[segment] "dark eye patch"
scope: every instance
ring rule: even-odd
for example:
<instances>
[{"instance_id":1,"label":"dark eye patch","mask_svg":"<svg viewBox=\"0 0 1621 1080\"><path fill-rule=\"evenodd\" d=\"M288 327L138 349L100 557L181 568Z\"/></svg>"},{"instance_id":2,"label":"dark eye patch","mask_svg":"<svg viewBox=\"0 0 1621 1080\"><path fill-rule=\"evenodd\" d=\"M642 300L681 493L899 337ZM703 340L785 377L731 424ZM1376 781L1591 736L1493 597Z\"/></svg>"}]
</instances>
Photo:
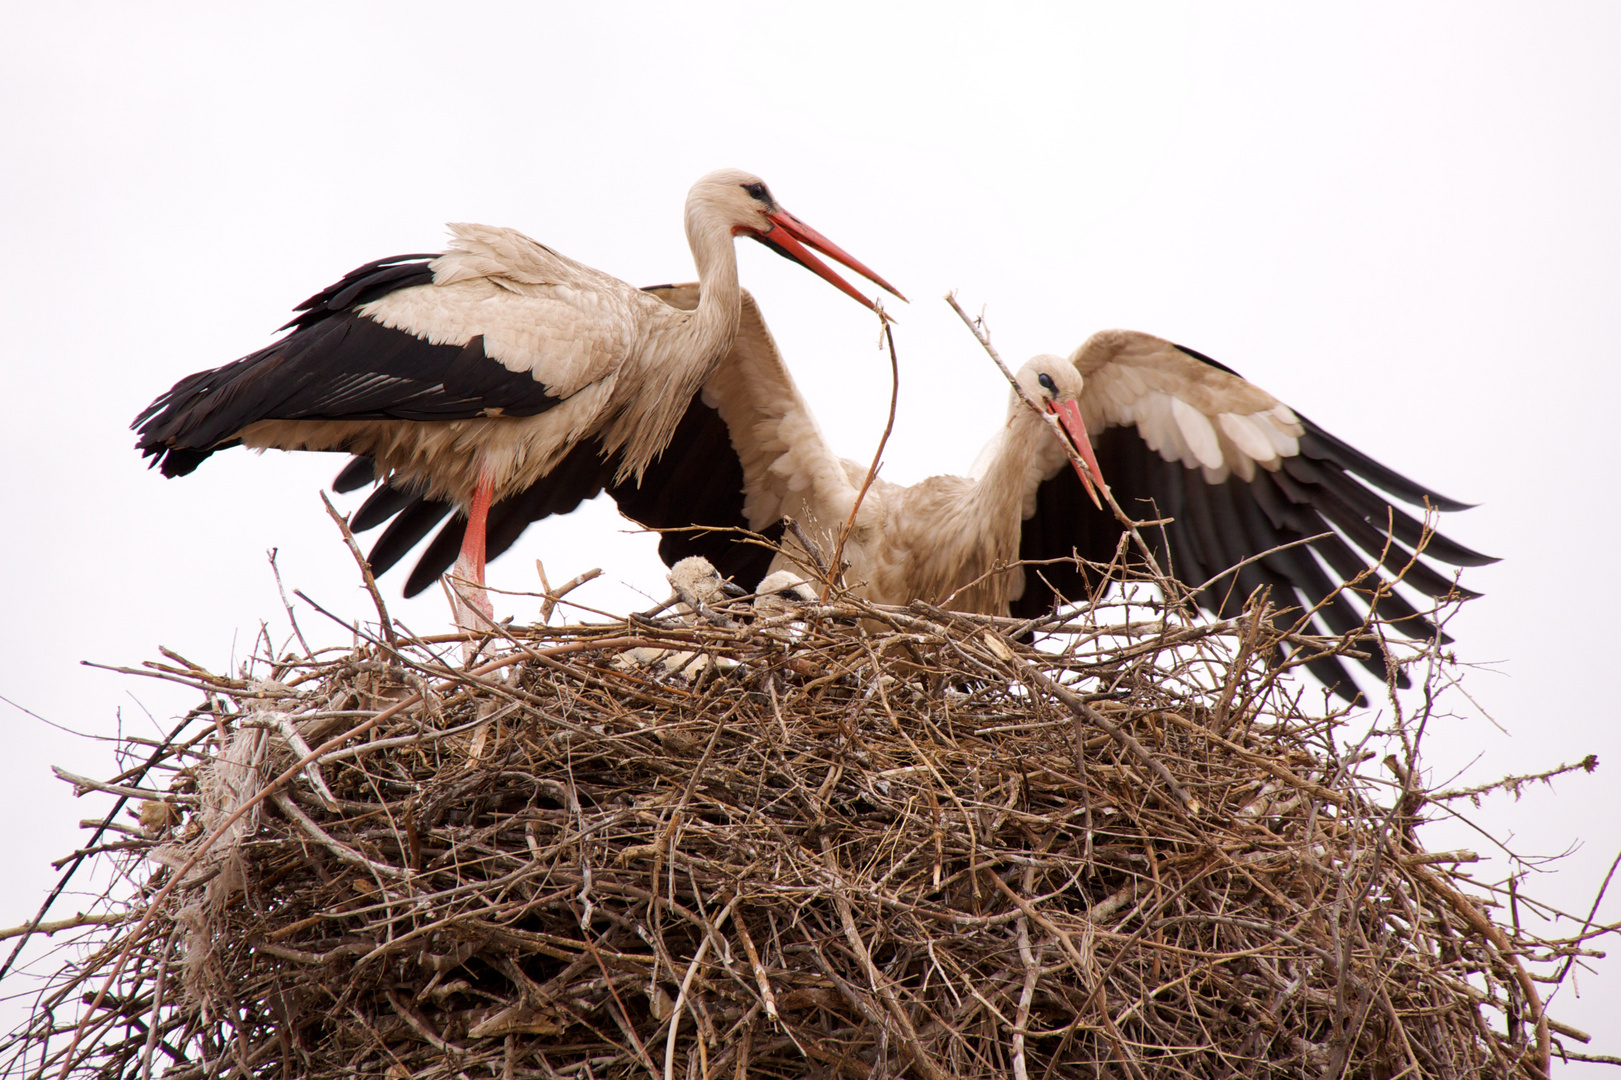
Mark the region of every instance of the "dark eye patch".
<instances>
[{"instance_id":1,"label":"dark eye patch","mask_svg":"<svg viewBox=\"0 0 1621 1080\"><path fill-rule=\"evenodd\" d=\"M772 203L772 198L765 184L761 182L756 182L740 186L753 198L769 205Z\"/></svg>"},{"instance_id":2,"label":"dark eye patch","mask_svg":"<svg viewBox=\"0 0 1621 1080\"><path fill-rule=\"evenodd\" d=\"M1055 383L1051 376L1046 373L1041 373L1038 378L1038 381L1042 387L1053 394L1057 394L1057 388Z\"/></svg>"}]
</instances>

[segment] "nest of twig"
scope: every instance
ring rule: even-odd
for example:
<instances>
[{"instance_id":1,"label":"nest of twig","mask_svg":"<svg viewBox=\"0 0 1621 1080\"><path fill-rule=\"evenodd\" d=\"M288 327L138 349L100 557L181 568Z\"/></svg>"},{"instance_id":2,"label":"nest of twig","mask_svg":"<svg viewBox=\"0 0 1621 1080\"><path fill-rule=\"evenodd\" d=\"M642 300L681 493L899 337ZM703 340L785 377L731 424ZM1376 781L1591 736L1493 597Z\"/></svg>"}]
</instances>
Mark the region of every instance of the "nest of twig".
<instances>
[{"instance_id":1,"label":"nest of twig","mask_svg":"<svg viewBox=\"0 0 1621 1080\"><path fill-rule=\"evenodd\" d=\"M116 861L138 888L53 982L9 1048L8 1075L412 1077L918 1077L1543 1076L1561 1039L1582 1036L1545 1018L1528 962L1561 976L1581 940L1541 941L1494 918L1495 903L1462 874L1469 852L1425 853L1413 835L1427 800L1448 795L1421 790L1411 718L1385 716L1391 758L1349 740L1274 657L1356 648L1356 641L1287 637L1258 609L1216 624L1185 621L1154 605L1091 609L1026 646L1012 621L842 601L766 620L743 609L693 626L652 620L511 630L464 665L457 639L368 640L351 651L260 661L255 675L219 676L178 660L146 671L196 686L206 699L172 736L110 784L78 783L142 800L141 823L96 857Z\"/></svg>"}]
</instances>

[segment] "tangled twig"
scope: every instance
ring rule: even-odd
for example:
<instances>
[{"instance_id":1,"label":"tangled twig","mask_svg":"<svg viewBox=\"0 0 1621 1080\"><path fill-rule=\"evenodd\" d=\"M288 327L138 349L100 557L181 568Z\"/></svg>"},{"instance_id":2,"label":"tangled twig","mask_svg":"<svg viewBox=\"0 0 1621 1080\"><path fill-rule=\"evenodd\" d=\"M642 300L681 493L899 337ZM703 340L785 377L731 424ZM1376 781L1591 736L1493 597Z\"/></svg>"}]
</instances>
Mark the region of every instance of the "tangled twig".
<instances>
[{"instance_id":1,"label":"tangled twig","mask_svg":"<svg viewBox=\"0 0 1621 1080\"><path fill-rule=\"evenodd\" d=\"M1376 771L1380 753L1339 736L1340 718L1310 713L1273 667L1282 649L1327 653L1345 642L1278 628L1262 611L1175 629L1105 598L1043 642L1008 638L1020 621L863 603L808 604L793 630L759 627L745 602L722 610L729 625L637 622L500 627L485 664L461 668L446 657L458 636L363 641L354 649L258 660L275 678L158 664L143 672L201 690L205 700L142 769L89 785L157 809L92 856L132 885L123 901L36 928L83 939L6 1049L7 1074L200 1079L213 1074L332 1077L916 1075L920 1077L1543 1076L1568 1043L1586 1036L1545 1015L1541 997L1607 928L1544 939L1485 905L1465 852L1424 852L1415 839L1423 775L1407 763L1400 786ZM222 794L219 761L246 734L264 741L263 780ZM1405 718L1410 763L1423 718ZM678 652L704 663L658 664Z\"/></svg>"}]
</instances>

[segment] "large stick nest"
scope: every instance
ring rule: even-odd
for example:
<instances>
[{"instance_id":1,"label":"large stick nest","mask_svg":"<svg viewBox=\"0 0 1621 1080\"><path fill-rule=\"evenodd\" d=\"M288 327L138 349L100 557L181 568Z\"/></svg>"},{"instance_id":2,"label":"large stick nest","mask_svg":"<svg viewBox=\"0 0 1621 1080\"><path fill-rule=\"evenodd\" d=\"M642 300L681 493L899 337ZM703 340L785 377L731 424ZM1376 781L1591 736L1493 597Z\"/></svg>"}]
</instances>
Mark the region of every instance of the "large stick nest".
<instances>
[{"instance_id":1,"label":"large stick nest","mask_svg":"<svg viewBox=\"0 0 1621 1080\"><path fill-rule=\"evenodd\" d=\"M841 601L784 618L536 626L489 638L466 665L457 639L366 640L353 650L262 661L231 678L179 661L145 670L199 688L206 700L162 745L130 746L137 761L111 784L78 783L144 800L141 822L100 851L136 886L59 972L10 1046L10 1075L412 1077L918 1077L1543 1076L1562 1027L1544 1017L1527 958L1563 973L1581 938L1549 943L1495 920L1496 905L1462 874L1470 853L1426 854L1414 837L1427 793L1412 736L1424 719L1385 710L1381 734L1357 741L1283 668L1359 642L1288 636L1257 605L1235 620L1197 623L1153 605L1096 605L1031 648L1010 621ZM1414 672L1436 669L1440 656L1420 649Z\"/></svg>"}]
</instances>

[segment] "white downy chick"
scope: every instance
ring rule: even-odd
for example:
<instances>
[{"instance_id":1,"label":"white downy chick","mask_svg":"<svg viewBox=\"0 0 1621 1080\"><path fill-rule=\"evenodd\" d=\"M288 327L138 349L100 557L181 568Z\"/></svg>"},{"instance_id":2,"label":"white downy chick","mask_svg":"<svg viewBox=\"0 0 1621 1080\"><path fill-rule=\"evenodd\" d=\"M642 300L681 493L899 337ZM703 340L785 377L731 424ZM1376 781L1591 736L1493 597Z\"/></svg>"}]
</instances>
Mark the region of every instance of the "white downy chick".
<instances>
[{"instance_id":1,"label":"white downy chick","mask_svg":"<svg viewBox=\"0 0 1621 1080\"><path fill-rule=\"evenodd\" d=\"M732 619L715 610L716 606L734 597L746 595L746 591L722 577L712 563L701 556L691 556L678 561L667 576L674 593L666 604L677 621L685 625L695 625L706 622L725 627L737 625ZM678 674L689 680L696 678L710 663L710 659L698 651L639 648L628 649L615 659L615 665L628 670L638 669L661 674ZM713 662L717 670L725 671L735 666L735 662L718 658Z\"/></svg>"}]
</instances>

